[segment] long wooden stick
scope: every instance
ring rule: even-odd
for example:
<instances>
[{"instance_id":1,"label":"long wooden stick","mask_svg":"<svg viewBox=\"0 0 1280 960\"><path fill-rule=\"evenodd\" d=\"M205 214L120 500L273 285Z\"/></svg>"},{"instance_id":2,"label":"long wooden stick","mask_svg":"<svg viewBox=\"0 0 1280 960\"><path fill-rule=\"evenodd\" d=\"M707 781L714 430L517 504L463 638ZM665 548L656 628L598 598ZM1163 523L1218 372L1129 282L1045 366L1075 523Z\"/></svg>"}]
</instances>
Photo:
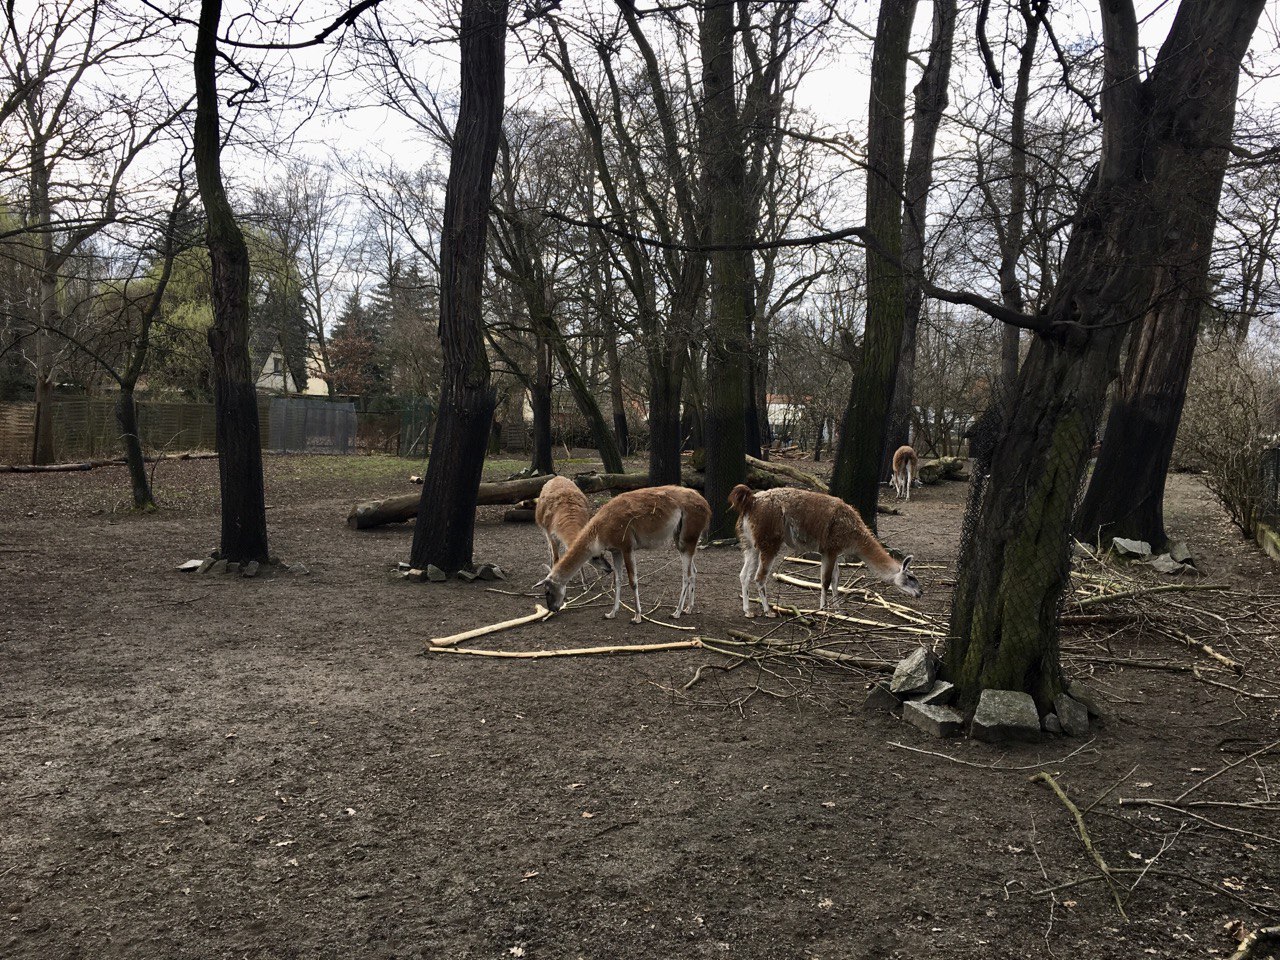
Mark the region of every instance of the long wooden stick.
<instances>
[{"instance_id":1,"label":"long wooden stick","mask_svg":"<svg viewBox=\"0 0 1280 960\"><path fill-rule=\"evenodd\" d=\"M1229 588L1224 585L1198 584L1168 584L1152 587L1146 587L1100 594L1096 596L1070 601L1078 609L1096 604L1166 592L1185 592L1203 590L1225 590Z\"/></svg>"},{"instance_id":2,"label":"long wooden stick","mask_svg":"<svg viewBox=\"0 0 1280 960\"><path fill-rule=\"evenodd\" d=\"M581 648L570 648L528 651L504 651L453 647L427 646L427 652L513 659L540 659L558 657L643 653L684 649L702 648L703 644L698 638L692 638L687 640L638 645L618 645Z\"/></svg>"},{"instance_id":3,"label":"long wooden stick","mask_svg":"<svg viewBox=\"0 0 1280 960\"><path fill-rule=\"evenodd\" d=\"M1276 740L1245 756L1224 766L1216 772L1202 779L1175 797L1172 803L1177 804L1189 795L1217 778L1226 772L1256 757L1269 752L1280 746L1280 740Z\"/></svg>"},{"instance_id":4,"label":"long wooden stick","mask_svg":"<svg viewBox=\"0 0 1280 960\"><path fill-rule=\"evenodd\" d=\"M429 639L427 646L429 650L455 646L459 642L502 631L526 624L540 621L552 616L551 611L539 604L534 613L526 616L489 625L449 636Z\"/></svg>"},{"instance_id":5,"label":"long wooden stick","mask_svg":"<svg viewBox=\"0 0 1280 960\"><path fill-rule=\"evenodd\" d=\"M1078 808L1069 798L1050 774L1042 771L1030 778L1032 782L1044 782L1051 788L1075 819L1078 833L1086 850L1096 863L1111 893L1122 918L1128 919L1123 907L1118 888L1112 876L1109 866L1094 847L1084 822L1083 816Z\"/></svg>"},{"instance_id":6,"label":"long wooden stick","mask_svg":"<svg viewBox=\"0 0 1280 960\"><path fill-rule=\"evenodd\" d=\"M926 627L884 623L872 620L854 617L825 610L806 609L774 604L774 609L781 613L786 613L794 616L819 617L840 622L901 632L918 634L934 638L945 636L944 631Z\"/></svg>"}]
</instances>

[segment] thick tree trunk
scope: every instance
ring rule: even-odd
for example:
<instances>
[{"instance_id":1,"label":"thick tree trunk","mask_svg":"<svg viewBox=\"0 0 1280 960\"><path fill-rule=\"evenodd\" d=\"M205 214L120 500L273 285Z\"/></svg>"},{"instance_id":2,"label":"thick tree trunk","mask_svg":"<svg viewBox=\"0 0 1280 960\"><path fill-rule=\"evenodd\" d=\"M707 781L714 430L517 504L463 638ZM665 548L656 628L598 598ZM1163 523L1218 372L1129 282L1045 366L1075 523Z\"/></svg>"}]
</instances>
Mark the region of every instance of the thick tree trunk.
<instances>
[{"instance_id":1,"label":"thick tree trunk","mask_svg":"<svg viewBox=\"0 0 1280 960\"><path fill-rule=\"evenodd\" d=\"M1151 302L1131 341L1121 379L1106 422L1104 441L1084 500L1077 515L1075 529L1082 540L1108 542L1116 536L1146 541L1157 551L1164 551L1168 541L1162 510L1166 478L1183 409L1200 323L1207 302L1211 250L1228 154L1225 149L1205 149L1204 144L1226 144L1231 136L1239 72L1234 70L1217 81L1224 85L1213 98L1222 105L1202 121L1208 129L1203 134L1166 145L1161 173L1180 185L1180 202L1170 210L1169 243L1163 253Z\"/></svg>"},{"instance_id":2,"label":"thick tree trunk","mask_svg":"<svg viewBox=\"0 0 1280 960\"><path fill-rule=\"evenodd\" d=\"M753 280L748 251L719 251L710 255L710 316L704 422L706 497L712 512L707 536L715 540L734 536L736 516L727 503L730 491L745 478L745 456L747 452L747 416L755 410L748 391L750 362L748 291ZM703 156L703 200L706 209L708 242L715 244L743 244L747 239L745 209L746 173L743 140L736 104L734 60L734 4L720 3L704 6L700 20L703 98L700 130ZM759 454L758 430L754 454Z\"/></svg>"},{"instance_id":3,"label":"thick tree trunk","mask_svg":"<svg viewBox=\"0 0 1280 960\"><path fill-rule=\"evenodd\" d=\"M627 457L632 451L623 388L622 372L617 347L617 334L611 320L606 318L606 338L605 342L609 381L611 409L614 432L620 454Z\"/></svg>"},{"instance_id":4,"label":"thick tree trunk","mask_svg":"<svg viewBox=\"0 0 1280 960\"><path fill-rule=\"evenodd\" d=\"M116 405L116 418L121 431L121 437L125 452L125 458L130 477L133 505L137 510L154 510L156 506L145 467L145 459L138 427L137 408L133 386L122 386Z\"/></svg>"},{"instance_id":5,"label":"thick tree trunk","mask_svg":"<svg viewBox=\"0 0 1280 960\"><path fill-rule=\"evenodd\" d=\"M569 349L568 344L557 326L550 322L549 329L551 345L579 411L586 420L605 470L609 472L623 472L622 453L605 419L594 394L589 387Z\"/></svg>"},{"instance_id":6,"label":"thick tree trunk","mask_svg":"<svg viewBox=\"0 0 1280 960\"><path fill-rule=\"evenodd\" d=\"M221 6L220 0L203 0L194 59L197 103L194 133L194 154L199 190L206 214L214 321L207 335L211 350L215 409L215 433L219 459L221 502L221 556L233 562L267 561L268 548L260 431L255 383L250 364L248 342L249 259L246 244L226 196L220 168L220 140L216 80L217 35Z\"/></svg>"},{"instance_id":7,"label":"thick tree trunk","mask_svg":"<svg viewBox=\"0 0 1280 960\"><path fill-rule=\"evenodd\" d=\"M1188 260L1179 229L1188 213L1185 158L1195 154L1208 163L1229 146L1237 75L1264 0L1226 0L1218 4L1183 3L1147 82L1139 81L1137 24L1131 3L1104 4L1103 150L1093 182L1085 192L1047 318L1060 325L1036 336L1019 375L1009 413L992 455L989 477L966 522L973 531L961 551L944 672L958 685L961 705L972 708L984 688L1013 688L1031 693L1044 713L1063 686L1056 631L1058 606L1067 582L1073 504L1128 329L1164 287L1167 266Z\"/></svg>"},{"instance_id":8,"label":"thick tree trunk","mask_svg":"<svg viewBox=\"0 0 1280 960\"><path fill-rule=\"evenodd\" d=\"M947 96L957 9L956 0L935 0L929 60L916 88L911 151L906 167L905 214L903 221L903 258L905 294L905 310L900 354L882 459L880 477L888 477L892 470L892 455L902 445L909 444L913 401L917 330L923 307L923 268L929 192L932 184L934 151L937 132L948 102Z\"/></svg>"},{"instance_id":9,"label":"thick tree trunk","mask_svg":"<svg viewBox=\"0 0 1280 960\"><path fill-rule=\"evenodd\" d=\"M905 296L902 258L906 68L916 0L881 0L871 71L871 91L868 130L868 154L866 224L877 240L882 252L867 250L867 314L859 367L856 372L833 469L831 493L851 503L874 532L888 415L896 380L905 316Z\"/></svg>"},{"instance_id":10,"label":"thick tree trunk","mask_svg":"<svg viewBox=\"0 0 1280 960\"><path fill-rule=\"evenodd\" d=\"M461 97L446 188L440 262L440 334L444 359L444 380L436 429L421 496L421 509L414 536L410 562L422 570L430 563L450 573L471 564L476 500L496 398L492 388L483 331L482 294L488 214L504 104L505 37L508 6L506 0L463 0L460 19Z\"/></svg>"}]
</instances>

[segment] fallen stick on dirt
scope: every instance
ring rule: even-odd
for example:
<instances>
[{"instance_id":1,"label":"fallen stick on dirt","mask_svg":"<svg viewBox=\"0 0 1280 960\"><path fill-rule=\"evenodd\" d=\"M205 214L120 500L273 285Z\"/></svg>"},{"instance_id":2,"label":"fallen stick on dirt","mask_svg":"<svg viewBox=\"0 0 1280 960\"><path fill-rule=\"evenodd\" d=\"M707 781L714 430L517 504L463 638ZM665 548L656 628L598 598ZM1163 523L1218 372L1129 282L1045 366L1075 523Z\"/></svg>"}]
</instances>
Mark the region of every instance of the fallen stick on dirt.
<instances>
[{"instance_id":1,"label":"fallen stick on dirt","mask_svg":"<svg viewBox=\"0 0 1280 960\"><path fill-rule=\"evenodd\" d=\"M1118 801L1120 806L1129 805L1139 805L1152 806L1169 811L1182 814L1224 831L1254 838L1280 845L1280 840L1275 837L1220 823L1196 813L1174 803L1153 798L1126 798L1120 797Z\"/></svg>"},{"instance_id":2,"label":"fallen stick on dirt","mask_svg":"<svg viewBox=\"0 0 1280 960\"><path fill-rule=\"evenodd\" d=\"M1280 740L1276 740L1237 760L1227 764L1214 773L1202 779L1174 798L1173 803L1178 803L1194 792L1216 779L1223 774L1255 758L1280 747Z\"/></svg>"},{"instance_id":3,"label":"fallen stick on dirt","mask_svg":"<svg viewBox=\"0 0 1280 960\"><path fill-rule=\"evenodd\" d=\"M551 611L539 604L536 608L534 613L521 617L477 628L453 635L439 638L433 638L427 641L429 651L454 646L459 642L499 632L526 624L540 621L552 616Z\"/></svg>"},{"instance_id":4,"label":"fallen stick on dirt","mask_svg":"<svg viewBox=\"0 0 1280 960\"><path fill-rule=\"evenodd\" d=\"M1112 895L1121 916L1127 921L1128 918L1123 906L1118 887L1106 862L1094 846L1084 822L1083 816L1078 808L1069 798L1050 774L1042 771L1030 778L1032 782L1042 782L1048 785L1058 797L1074 818L1078 833L1087 852L1091 855Z\"/></svg>"},{"instance_id":5,"label":"fallen stick on dirt","mask_svg":"<svg viewBox=\"0 0 1280 960\"><path fill-rule=\"evenodd\" d=\"M800 617L818 617L844 623L927 636L933 638L945 637L945 631L923 625L915 626L885 623L837 613L830 611L790 607L774 604L773 608L779 612Z\"/></svg>"},{"instance_id":6,"label":"fallen stick on dirt","mask_svg":"<svg viewBox=\"0 0 1280 960\"><path fill-rule=\"evenodd\" d=\"M704 645L697 637L686 640L637 645L619 645L582 648L571 648L529 651L503 651L468 648L428 646L427 652L514 659L539 659L556 657L641 653L700 648Z\"/></svg>"},{"instance_id":7,"label":"fallen stick on dirt","mask_svg":"<svg viewBox=\"0 0 1280 960\"><path fill-rule=\"evenodd\" d=\"M1128 590L1112 592L1104 592L1095 596L1069 601L1075 608L1082 608L1096 604L1168 592L1186 592L1202 590L1228 590L1227 586L1223 585L1201 584L1165 584L1157 586L1137 588ZM1072 575L1079 576L1078 572Z\"/></svg>"},{"instance_id":8,"label":"fallen stick on dirt","mask_svg":"<svg viewBox=\"0 0 1280 960\"><path fill-rule=\"evenodd\" d=\"M944 759L957 764L981 769L1003 771L1018 771L1033 770L1041 767L1061 764L1087 749L1095 742L1096 738L1092 738L1087 742L1061 758L1023 765L1001 765L998 760L989 764L978 763L949 755L947 753L920 748L894 741L887 741L888 745L895 748L928 755Z\"/></svg>"},{"instance_id":9,"label":"fallen stick on dirt","mask_svg":"<svg viewBox=\"0 0 1280 960\"><path fill-rule=\"evenodd\" d=\"M1213 685L1253 699L1280 699L1280 694L1259 693L1247 691L1213 679L1201 674L1199 666L1193 666L1190 671L1196 679L1207 684ZM1236 669L1244 669L1238 665Z\"/></svg>"}]
</instances>

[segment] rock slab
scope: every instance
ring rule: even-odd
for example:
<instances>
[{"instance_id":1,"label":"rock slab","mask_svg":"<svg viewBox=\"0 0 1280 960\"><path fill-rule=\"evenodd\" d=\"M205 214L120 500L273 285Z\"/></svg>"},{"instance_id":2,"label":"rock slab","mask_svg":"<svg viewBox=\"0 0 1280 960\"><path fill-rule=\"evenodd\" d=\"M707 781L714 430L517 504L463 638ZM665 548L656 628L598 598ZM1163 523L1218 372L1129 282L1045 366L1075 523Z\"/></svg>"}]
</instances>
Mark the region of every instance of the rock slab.
<instances>
[{"instance_id":1,"label":"rock slab","mask_svg":"<svg viewBox=\"0 0 1280 960\"><path fill-rule=\"evenodd\" d=\"M939 662L938 658L927 648L921 647L899 663L895 669L890 685L891 692L903 697L930 691L935 681Z\"/></svg>"},{"instance_id":2,"label":"rock slab","mask_svg":"<svg viewBox=\"0 0 1280 960\"><path fill-rule=\"evenodd\" d=\"M896 716L902 716L904 708L901 700L891 692L888 686L883 683L877 683L869 693L864 704L864 709L869 711L882 710L890 712Z\"/></svg>"},{"instance_id":3,"label":"rock slab","mask_svg":"<svg viewBox=\"0 0 1280 960\"><path fill-rule=\"evenodd\" d=\"M902 718L912 725L935 737L946 738L957 736L963 731L965 717L952 707L922 703L918 701L907 701L903 706Z\"/></svg>"},{"instance_id":4,"label":"rock slab","mask_svg":"<svg viewBox=\"0 0 1280 960\"><path fill-rule=\"evenodd\" d=\"M185 561L177 567L177 570L181 572L193 572L199 570L204 561L199 559Z\"/></svg>"},{"instance_id":5,"label":"rock slab","mask_svg":"<svg viewBox=\"0 0 1280 960\"><path fill-rule=\"evenodd\" d=\"M426 570L426 579L432 582L444 582L449 578L446 572L432 564L429 564Z\"/></svg>"},{"instance_id":6,"label":"rock slab","mask_svg":"<svg viewBox=\"0 0 1280 960\"><path fill-rule=\"evenodd\" d=\"M1018 691L988 689L983 691L971 725L971 735L976 739L991 742L1018 741L1035 742L1041 740L1041 721L1033 698L1028 694Z\"/></svg>"},{"instance_id":7,"label":"rock slab","mask_svg":"<svg viewBox=\"0 0 1280 960\"><path fill-rule=\"evenodd\" d=\"M955 697L955 684L941 680L936 680L931 688L923 695L915 698L916 702L932 705L949 705Z\"/></svg>"},{"instance_id":8,"label":"rock slab","mask_svg":"<svg viewBox=\"0 0 1280 960\"><path fill-rule=\"evenodd\" d=\"M1089 731L1089 714L1087 706L1064 693L1055 698L1054 707L1063 731L1071 737L1085 737Z\"/></svg>"}]
</instances>

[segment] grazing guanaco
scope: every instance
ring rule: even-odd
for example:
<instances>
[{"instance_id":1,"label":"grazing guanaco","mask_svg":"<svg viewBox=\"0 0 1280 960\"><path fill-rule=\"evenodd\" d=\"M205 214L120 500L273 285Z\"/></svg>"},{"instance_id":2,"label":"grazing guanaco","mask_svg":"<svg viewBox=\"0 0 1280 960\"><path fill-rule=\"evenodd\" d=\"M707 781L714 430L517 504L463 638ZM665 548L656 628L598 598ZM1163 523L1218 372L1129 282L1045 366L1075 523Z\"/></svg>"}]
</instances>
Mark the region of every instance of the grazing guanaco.
<instances>
[{"instance_id":1,"label":"grazing guanaco","mask_svg":"<svg viewBox=\"0 0 1280 960\"><path fill-rule=\"evenodd\" d=\"M586 497L574 482L563 476L554 476L543 486L537 500L535 519L546 539L551 555L551 565L555 564L589 522L591 515L590 505ZM604 558L594 558L591 562L605 573L612 573L612 568Z\"/></svg>"},{"instance_id":2,"label":"grazing guanaco","mask_svg":"<svg viewBox=\"0 0 1280 960\"><path fill-rule=\"evenodd\" d=\"M587 523L539 586L545 586L547 608L554 612L564 606L566 585L586 563L607 553L612 557L615 588L615 603L605 619L616 618L622 599L622 577L624 569L635 596L635 613L631 623L642 623L642 610L632 552L635 547L652 548L671 541L680 553L682 561L682 587L672 618L693 610L696 582L695 556L698 542L710 519L710 507L700 494L681 486L663 486L622 493L605 503Z\"/></svg>"},{"instance_id":3,"label":"grazing guanaco","mask_svg":"<svg viewBox=\"0 0 1280 960\"><path fill-rule=\"evenodd\" d=\"M919 463L917 454L911 446L903 445L896 450L892 462L891 483L895 492L895 499L904 499L909 501L912 481L919 473Z\"/></svg>"},{"instance_id":4,"label":"grazing guanaco","mask_svg":"<svg viewBox=\"0 0 1280 960\"><path fill-rule=\"evenodd\" d=\"M806 550L816 550L822 554L819 609L826 609L828 593L833 609L838 603L839 557L852 552L862 559L871 571L909 596L921 597L922 589L910 568L912 557L908 556L900 562L892 557L871 533L856 510L841 500L823 493L787 488L778 488L758 493L739 483L730 493L729 503L739 514L738 529L744 553L744 561L740 576L743 613L748 617L754 617L749 598L749 585L754 581L758 597L766 616L775 616L767 596L767 584L784 546Z\"/></svg>"}]
</instances>

